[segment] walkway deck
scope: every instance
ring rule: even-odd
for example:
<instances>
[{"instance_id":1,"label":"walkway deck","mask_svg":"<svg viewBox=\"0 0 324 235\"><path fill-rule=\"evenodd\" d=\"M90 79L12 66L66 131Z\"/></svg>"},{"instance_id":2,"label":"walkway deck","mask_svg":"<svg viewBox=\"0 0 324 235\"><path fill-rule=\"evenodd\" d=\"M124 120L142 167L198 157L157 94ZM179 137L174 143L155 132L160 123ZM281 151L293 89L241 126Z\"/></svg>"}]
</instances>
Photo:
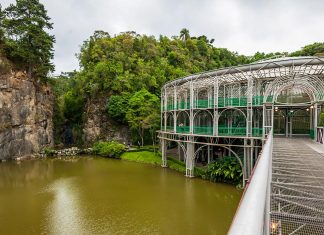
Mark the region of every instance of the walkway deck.
<instances>
[{"instance_id":1,"label":"walkway deck","mask_svg":"<svg viewBox=\"0 0 324 235\"><path fill-rule=\"evenodd\" d=\"M298 138L274 138L273 149L272 175L271 188L271 234L294 234L309 235L324 234L324 146L313 142L310 140Z\"/></svg>"}]
</instances>

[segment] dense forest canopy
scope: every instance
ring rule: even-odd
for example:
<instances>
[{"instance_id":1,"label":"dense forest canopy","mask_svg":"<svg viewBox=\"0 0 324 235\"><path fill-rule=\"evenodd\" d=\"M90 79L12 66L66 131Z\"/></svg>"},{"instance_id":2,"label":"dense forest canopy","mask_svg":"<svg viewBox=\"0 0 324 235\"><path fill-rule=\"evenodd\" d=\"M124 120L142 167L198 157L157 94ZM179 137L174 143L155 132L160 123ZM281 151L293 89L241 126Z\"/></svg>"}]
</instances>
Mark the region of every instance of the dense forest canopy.
<instances>
[{"instance_id":1,"label":"dense forest canopy","mask_svg":"<svg viewBox=\"0 0 324 235\"><path fill-rule=\"evenodd\" d=\"M160 94L161 87L168 81L190 74L219 68L245 64L264 59L286 56L303 56L324 55L324 43L314 43L292 53L283 52L267 53L258 52L251 56L240 55L225 48L214 47L214 39L209 39L205 35L197 36L192 36L188 29L182 29L179 34L170 38L162 35L158 37L138 34L132 31L124 32L112 37L108 32L97 31L81 45L81 49L77 56L80 64L80 70L66 73L54 78L48 78L48 73L54 71L54 66L51 61L53 57L53 45L56 39L48 33L53 26L43 5L37 0L16 0L16 4L11 4L5 9L0 8L0 53L11 60L17 69L25 70L32 79L48 82L52 85L55 96L55 132L59 143L62 139L62 130L68 127L73 129L74 143L81 139L82 128L86 104L99 98L104 101L106 108L106 115L118 123L129 126L133 131L137 133L143 143L143 136L151 136L154 140L155 130L159 128Z\"/></svg>"},{"instance_id":2,"label":"dense forest canopy","mask_svg":"<svg viewBox=\"0 0 324 235\"><path fill-rule=\"evenodd\" d=\"M316 43L306 46L300 50L289 54L288 52L264 53L258 52L251 56L240 55L225 48L218 48L213 45L214 39L208 39L205 35L192 37L188 29L182 29L178 36L168 37L160 35L157 39L153 36L141 35L133 31L121 33L112 37L109 33L102 31L95 31L93 35L83 43L78 57L80 64L80 71L70 74L72 76L63 76L54 80L64 82L68 79L72 89L59 96L65 100L62 105L67 105L74 110L84 108L84 101L102 97L107 100L107 116L122 124L127 124L143 139L143 135L150 135L154 137L155 130L159 129L159 113L160 109L158 100L161 88L166 82L186 75L219 68L251 63L263 59L287 56L316 55L324 52L324 43ZM75 123L82 124L82 117L78 114L82 111L71 113L67 118ZM138 101L137 106L132 105L134 100ZM145 112L140 112L144 105ZM60 110L67 110L61 106ZM78 116L73 117L74 113Z\"/></svg>"}]
</instances>

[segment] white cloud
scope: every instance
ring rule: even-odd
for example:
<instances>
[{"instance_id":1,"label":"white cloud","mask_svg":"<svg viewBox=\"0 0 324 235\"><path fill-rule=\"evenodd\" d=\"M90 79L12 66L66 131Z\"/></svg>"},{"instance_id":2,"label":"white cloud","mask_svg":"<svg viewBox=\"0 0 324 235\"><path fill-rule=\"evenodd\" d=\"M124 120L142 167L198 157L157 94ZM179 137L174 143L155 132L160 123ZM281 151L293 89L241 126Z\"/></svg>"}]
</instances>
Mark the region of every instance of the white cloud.
<instances>
[{"instance_id":1,"label":"white cloud","mask_svg":"<svg viewBox=\"0 0 324 235\"><path fill-rule=\"evenodd\" d=\"M192 35L204 35L215 39L215 47L225 47L243 54L253 54L257 51L269 52L274 51L292 51L300 49L304 45L318 41L324 41L324 31L320 29L324 22L324 15L322 11L324 7L324 1L320 0L307 1L303 0L244 0L179 0L175 1L169 0L47 0L40 0L45 6L54 24L54 33L56 37L55 54L54 62L58 73L62 71L69 71L78 68L78 62L74 54L79 52L79 46L96 30L104 30L113 35L123 31L134 31L157 36L161 34L170 36L179 34L180 29L187 27ZM4 7L13 0L2 0Z\"/></svg>"}]
</instances>

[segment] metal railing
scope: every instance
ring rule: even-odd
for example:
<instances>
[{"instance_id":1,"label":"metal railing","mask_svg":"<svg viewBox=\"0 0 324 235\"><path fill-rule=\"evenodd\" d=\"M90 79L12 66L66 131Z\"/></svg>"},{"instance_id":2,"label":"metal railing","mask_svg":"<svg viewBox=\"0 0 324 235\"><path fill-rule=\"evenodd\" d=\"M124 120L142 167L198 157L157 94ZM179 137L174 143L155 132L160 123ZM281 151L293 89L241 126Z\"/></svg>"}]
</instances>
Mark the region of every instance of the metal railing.
<instances>
[{"instance_id":1,"label":"metal railing","mask_svg":"<svg viewBox=\"0 0 324 235\"><path fill-rule=\"evenodd\" d=\"M245 136L246 134L246 127L232 127L218 126L218 135L221 136ZM193 126L193 133L196 134L213 135L213 127L211 126ZM189 133L190 131L190 127L188 126L176 126L176 133ZM252 128L252 136L255 137L261 137L263 132L263 128ZM174 131L174 127L172 126L166 126L165 130L168 131Z\"/></svg>"},{"instance_id":2,"label":"metal railing","mask_svg":"<svg viewBox=\"0 0 324 235\"><path fill-rule=\"evenodd\" d=\"M218 97L218 107L243 107L247 106L247 97L234 98L228 97L227 98L223 97ZM168 103L166 107L164 107L164 111L179 110L183 110L190 109L190 102L181 101L183 102L178 102L175 107L174 103ZM214 108L214 99L201 99L194 101L193 106L193 108ZM253 96L252 101L252 105L255 106L261 106L263 103L263 96Z\"/></svg>"},{"instance_id":3,"label":"metal railing","mask_svg":"<svg viewBox=\"0 0 324 235\"><path fill-rule=\"evenodd\" d=\"M270 192L271 190L270 186L272 170L271 163L272 165L272 151L273 139L272 132L270 132L261 153L255 166L249 181L246 187L228 234L231 235L261 235L263 234L268 235L270 227Z\"/></svg>"}]
</instances>

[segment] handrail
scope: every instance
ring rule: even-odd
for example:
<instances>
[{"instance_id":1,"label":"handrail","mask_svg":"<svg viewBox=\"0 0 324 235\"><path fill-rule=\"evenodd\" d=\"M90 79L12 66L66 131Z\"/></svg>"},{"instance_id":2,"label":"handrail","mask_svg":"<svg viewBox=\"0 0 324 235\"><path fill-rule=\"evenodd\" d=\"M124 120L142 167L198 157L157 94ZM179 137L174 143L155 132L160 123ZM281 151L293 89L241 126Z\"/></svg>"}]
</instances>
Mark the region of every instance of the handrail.
<instances>
[{"instance_id":1,"label":"handrail","mask_svg":"<svg viewBox=\"0 0 324 235\"><path fill-rule=\"evenodd\" d=\"M228 234L231 235L256 235L269 234L270 217L270 189L271 175L272 167L271 169L272 157L272 149L273 139L272 132L270 132L260 155L257 162L251 175L250 181L246 187Z\"/></svg>"}]
</instances>

